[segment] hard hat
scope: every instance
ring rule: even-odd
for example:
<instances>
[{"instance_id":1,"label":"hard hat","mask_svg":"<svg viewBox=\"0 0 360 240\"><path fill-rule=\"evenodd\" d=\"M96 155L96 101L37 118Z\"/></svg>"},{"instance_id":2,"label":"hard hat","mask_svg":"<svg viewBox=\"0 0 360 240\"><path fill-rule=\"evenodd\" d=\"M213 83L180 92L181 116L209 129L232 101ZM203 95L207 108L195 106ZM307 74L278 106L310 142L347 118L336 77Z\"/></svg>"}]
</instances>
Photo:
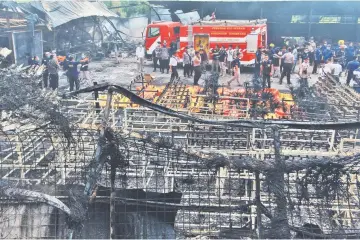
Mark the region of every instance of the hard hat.
<instances>
[{"instance_id":1,"label":"hard hat","mask_svg":"<svg viewBox=\"0 0 360 240\"><path fill-rule=\"evenodd\" d=\"M339 40L338 43L340 45L344 45L344 40Z\"/></svg>"},{"instance_id":2,"label":"hard hat","mask_svg":"<svg viewBox=\"0 0 360 240\"><path fill-rule=\"evenodd\" d=\"M276 46L272 43L268 46L272 47Z\"/></svg>"}]
</instances>

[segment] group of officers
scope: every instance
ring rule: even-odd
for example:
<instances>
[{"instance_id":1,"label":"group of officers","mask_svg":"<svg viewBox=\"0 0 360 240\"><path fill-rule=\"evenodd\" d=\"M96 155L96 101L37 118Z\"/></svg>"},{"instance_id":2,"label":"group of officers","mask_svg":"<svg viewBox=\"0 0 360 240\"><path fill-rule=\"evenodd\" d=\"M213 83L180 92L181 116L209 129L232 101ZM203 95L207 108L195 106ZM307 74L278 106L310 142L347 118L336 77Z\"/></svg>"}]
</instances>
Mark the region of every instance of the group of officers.
<instances>
[{"instance_id":1,"label":"group of officers","mask_svg":"<svg viewBox=\"0 0 360 240\"><path fill-rule=\"evenodd\" d=\"M79 76L81 72L81 78L85 79L90 81L89 72L89 58L82 53L81 60L76 61L73 56L60 57L59 56L60 60L55 53L45 52L42 60L41 64L37 56L28 59L28 64L34 67L41 65L43 67L42 80L42 84L43 88L50 88L56 90L59 86L59 71L61 67L67 77L68 82L70 86L70 91L74 91L74 85L76 90L79 90L80 86ZM78 71L78 67L80 64L80 71Z\"/></svg>"}]
</instances>

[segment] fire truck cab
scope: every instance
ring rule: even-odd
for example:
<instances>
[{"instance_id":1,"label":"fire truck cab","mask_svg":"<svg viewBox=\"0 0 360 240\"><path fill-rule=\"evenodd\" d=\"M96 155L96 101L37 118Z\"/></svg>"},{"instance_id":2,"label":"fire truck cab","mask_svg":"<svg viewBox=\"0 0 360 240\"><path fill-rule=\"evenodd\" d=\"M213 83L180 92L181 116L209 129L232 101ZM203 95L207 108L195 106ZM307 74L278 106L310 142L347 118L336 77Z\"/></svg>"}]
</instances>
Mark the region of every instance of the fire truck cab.
<instances>
[{"instance_id":1,"label":"fire truck cab","mask_svg":"<svg viewBox=\"0 0 360 240\"><path fill-rule=\"evenodd\" d=\"M162 22L152 22L154 23L148 25L147 28L146 32L145 43L146 53L147 57L151 57L151 55L154 50L160 41L163 45L163 43L166 42L168 48L172 42L174 42L178 43L180 39L180 27L183 26L180 22L166 22L160 21Z\"/></svg>"},{"instance_id":2,"label":"fire truck cab","mask_svg":"<svg viewBox=\"0 0 360 240\"><path fill-rule=\"evenodd\" d=\"M267 30L266 19L261 20L229 20L223 21L219 20L213 21L202 21L196 22L190 25L183 25L178 22L155 22L149 25L146 32L145 46L147 55L150 56L158 43L166 41L168 48L172 42L177 43L177 55L182 63L183 53L186 46L193 46L196 51L203 49L210 57L209 59L211 63L211 50L218 45L219 47L223 46L227 49L231 46L235 49L237 46L242 52L241 64L247 66L253 65L255 62L255 51L261 46L267 46Z\"/></svg>"}]
</instances>

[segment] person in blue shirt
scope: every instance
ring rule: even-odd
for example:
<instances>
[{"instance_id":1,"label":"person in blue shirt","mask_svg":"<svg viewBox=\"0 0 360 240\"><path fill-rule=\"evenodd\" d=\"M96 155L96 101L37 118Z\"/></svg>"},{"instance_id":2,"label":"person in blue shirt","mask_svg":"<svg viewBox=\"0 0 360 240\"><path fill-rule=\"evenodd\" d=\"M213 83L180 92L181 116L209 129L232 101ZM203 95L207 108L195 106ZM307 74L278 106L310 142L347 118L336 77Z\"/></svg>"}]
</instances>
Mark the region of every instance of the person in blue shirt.
<instances>
[{"instance_id":1,"label":"person in blue shirt","mask_svg":"<svg viewBox=\"0 0 360 240\"><path fill-rule=\"evenodd\" d=\"M325 40L323 44L320 48L320 50L323 52L327 47L327 43Z\"/></svg>"},{"instance_id":2,"label":"person in blue shirt","mask_svg":"<svg viewBox=\"0 0 360 240\"><path fill-rule=\"evenodd\" d=\"M352 42L350 42L348 47L345 49L345 53L346 63L347 64L351 61L352 61L355 55L355 49Z\"/></svg>"},{"instance_id":3,"label":"person in blue shirt","mask_svg":"<svg viewBox=\"0 0 360 240\"><path fill-rule=\"evenodd\" d=\"M331 59L333 57L333 53L331 49L331 47L329 44L323 52L322 51L323 59L326 63L327 61L327 60Z\"/></svg>"},{"instance_id":4,"label":"person in blue shirt","mask_svg":"<svg viewBox=\"0 0 360 240\"><path fill-rule=\"evenodd\" d=\"M258 51L257 49L255 56L256 54L255 59L255 76L257 79L260 75L260 67L262 55L262 46L259 46Z\"/></svg>"},{"instance_id":5,"label":"person in blue shirt","mask_svg":"<svg viewBox=\"0 0 360 240\"><path fill-rule=\"evenodd\" d=\"M322 52L320 47L318 46L315 51L315 56L314 65L313 69L312 74L316 74L317 72L318 65L319 67L322 59Z\"/></svg>"},{"instance_id":6,"label":"person in blue shirt","mask_svg":"<svg viewBox=\"0 0 360 240\"><path fill-rule=\"evenodd\" d=\"M69 80L70 86L70 91L73 91L74 89L74 83L76 87L76 90L79 90L80 86L78 76L79 76L78 67L78 65L81 63L78 61L74 61L74 59L72 56L69 59L68 63L67 61L67 75Z\"/></svg>"},{"instance_id":7,"label":"person in blue shirt","mask_svg":"<svg viewBox=\"0 0 360 240\"><path fill-rule=\"evenodd\" d=\"M355 70L360 67L360 64L358 60L354 57L353 57L352 61L348 62L347 67L348 74L347 76L346 85L350 85L349 84L352 78L353 80L354 78L354 70Z\"/></svg>"}]
</instances>

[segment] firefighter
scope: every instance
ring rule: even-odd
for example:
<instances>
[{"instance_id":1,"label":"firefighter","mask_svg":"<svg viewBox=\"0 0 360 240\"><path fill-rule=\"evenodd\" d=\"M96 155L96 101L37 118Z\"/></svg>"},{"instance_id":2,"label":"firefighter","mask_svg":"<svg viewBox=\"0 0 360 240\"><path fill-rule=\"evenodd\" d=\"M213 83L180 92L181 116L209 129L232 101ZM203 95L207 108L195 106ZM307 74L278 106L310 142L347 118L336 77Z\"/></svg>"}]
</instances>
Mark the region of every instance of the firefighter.
<instances>
[{"instance_id":1,"label":"firefighter","mask_svg":"<svg viewBox=\"0 0 360 240\"><path fill-rule=\"evenodd\" d=\"M143 72L143 66L145 54L145 51L143 45L140 43L138 47L136 49L136 55L138 63L138 70L139 72Z\"/></svg>"},{"instance_id":2,"label":"firefighter","mask_svg":"<svg viewBox=\"0 0 360 240\"><path fill-rule=\"evenodd\" d=\"M219 58L220 50L218 45L216 45L215 49L212 50L212 71L215 71L217 73L219 69Z\"/></svg>"},{"instance_id":3,"label":"firefighter","mask_svg":"<svg viewBox=\"0 0 360 240\"><path fill-rule=\"evenodd\" d=\"M228 83L228 87L230 88L230 84L235 80L237 81L239 86L242 86L240 80L240 68L241 64L240 59L241 55L240 51L237 55L237 57L233 60L231 68L232 66L234 74L234 75L230 80Z\"/></svg>"},{"instance_id":4,"label":"firefighter","mask_svg":"<svg viewBox=\"0 0 360 240\"><path fill-rule=\"evenodd\" d=\"M58 88L59 79L58 70L61 68L56 60L54 55L50 55L49 60L47 66L47 67L49 74L49 87L55 90Z\"/></svg>"},{"instance_id":5,"label":"firefighter","mask_svg":"<svg viewBox=\"0 0 360 240\"><path fill-rule=\"evenodd\" d=\"M160 70L163 74L165 70L166 67L167 71L167 75L169 72L169 65L168 63L170 55L169 57L169 51L166 45L166 43L164 43L161 49L161 55L160 66Z\"/></svg>"},{"instance_id":6,"label":"firefighter","mask_svg":"<svg viewBox=\"0 0 360 240\"><path fill-rule=\"evenodd\" d=\"M285 76L287 77L287 84L289 85L291 84L290 79L292 67L294 63L294 56L292 53L292 49L290 48L288 48L288 51L282 56L283 62L284 64L283 69L280 80L280 84L282 84L282 81Z\"/></svg>"},{"instance_id":7,"label":"firefighter","mask_svg":"<svg viewBox=\"0 0 360 240\"><path fill-rule=\"evenodd\" d=\"M80 63L79 61L74 61L74 58L71 56L69 59L69 61L67 67L67 75L69 79L70 87L70 89L71 93L74 89L74 83L77 91L80 87L79 78L78 80L79 73L77 69L77 68Z\"/></svg>"},{"instance_id":8,"label":"firefighter","mask_svg":"<svg viewBox=\"0 0 360 240\"><path fill-rule=\"evenodd\" d=\"M46 88L48 87L49 77L49 72L47 66L50 59L50 54L49 52L45 52L44 56L42 60L42 65L44 65L43 78L43 87Z\"/></svg>"},{"instance_id":9,"label":"firefighter","mask_svg":"<svg viewBox=\"0 0 360 240\"><path fill-rule=\"evenodd\" d=\"M220 71L220 76L225 76L226 72L226 63L227 53L224 46L222 46L219 52L219 59L220 67L221 73Z\"/></svg>"},{"instance_id":10,"label":"firefighter","mask_svg":"<svg viewBox=\"0 0 360 240\"><path fill-rule=\"evenodd\" d=\"M263 85L263 90L266 86L266 81L269 89L271 86L270 79L272 75L273 70L273 64L271 60L270 60L268 55L264 55L264 58L262 62L261 63L260 72L262 76L263 82L262 87Z\"/></svg>"},{"instance_id":11,"label":"firefighter","mask_svg":"<svg viewBox=\"0 0 360 240\"><path fill-rule=\"evenodd\" d=\"M232 47L232 45L230 45L227 51L227 60L226 64L228 72L228 74L232 75L231 74L231 63L234 59L234 51Z\"/></svg>"},{"instance_id":12,"label":"firefighter","mask_svg":"<svg viewBox=\"0 0 360 240\"><path fill-rule=\"evenodd\" d=\"M169 66L171 74L170 81L176 80L175 79L175 77L178 81L179 79L179 77L177 69L178 61L177 57L175 56L176 52L172 52L172 55L169 62Z\"/></svg>"},{"instance_id":13,"label":"firefighter","mask_svg":"<svg viewBox=\"0 0 360 240\"><path fill-rule=\"evenodd\" d=\"M158 65L158 63L159 59L160 61L161 53L161 46L159 41L158 44L155 49L154 49L152 53L153 67L154 68L153 70L155 73Z\"/></svg>"},{"instance_id":14,"label":"firefighter","mask_svg":"<svg viewBox=\"0 0 360 240\"><path fill-rule=\"evenodd\" d=\"M337 60L337 62L342 66L340 67L344 68L346 64L346 58L345 47L344 45L340 45L339 47L339 51L336 53L334 61Z\"/></svg>"},{"instance_id":15,"label":"firefighter","mask_svg":"<svg viewBox=\"0 0 360 240\"><path fill-rule=\"evenodd\" d=\"M198 85L198 82L201 76L202 72L202 59L200 53L197 51L195 51L195 55L193 60L194 72L194 85ZM202 51L206 53L202 48Z\"/></svg>"},{"instance_id":16,"label":"firefighter","mask_svg":"<svg viewBox=\"0 0 360 240\"><path fill-rule=\"evenodd\" d=\"M185 47L185 50L183 56L184 72L183 70L184 74L184 77L190 77L190 71L192 60L192 58L190 54L189 55L189 51L188 47Z\"/></svg>"},{"instance_id":17,"label":"firefighter","mask_svg":"<svg viewBox=\"0 0 360 240\"><path fill-rule=\"evenodd\" d=\"M255 76L257 79L260 75L260 68L262 53L262 46L259 46L257 50L255 56L256 54L255 59Z\"/></svg>"},{"instance_id":18,"label":"firefighter","mask_svg":"<svg viewBox=\"0 0 360 240\"><path fill-rule=\"evenodd\" d=\"M360 64L358 60L357 61L356 57L353 57L352 61L348 62L347 67L347 76L346 85L348 85L349 86L351 79L354 79L354 69L355 71L358 67L359 69Z\"/></svg>"}]
</instances>

